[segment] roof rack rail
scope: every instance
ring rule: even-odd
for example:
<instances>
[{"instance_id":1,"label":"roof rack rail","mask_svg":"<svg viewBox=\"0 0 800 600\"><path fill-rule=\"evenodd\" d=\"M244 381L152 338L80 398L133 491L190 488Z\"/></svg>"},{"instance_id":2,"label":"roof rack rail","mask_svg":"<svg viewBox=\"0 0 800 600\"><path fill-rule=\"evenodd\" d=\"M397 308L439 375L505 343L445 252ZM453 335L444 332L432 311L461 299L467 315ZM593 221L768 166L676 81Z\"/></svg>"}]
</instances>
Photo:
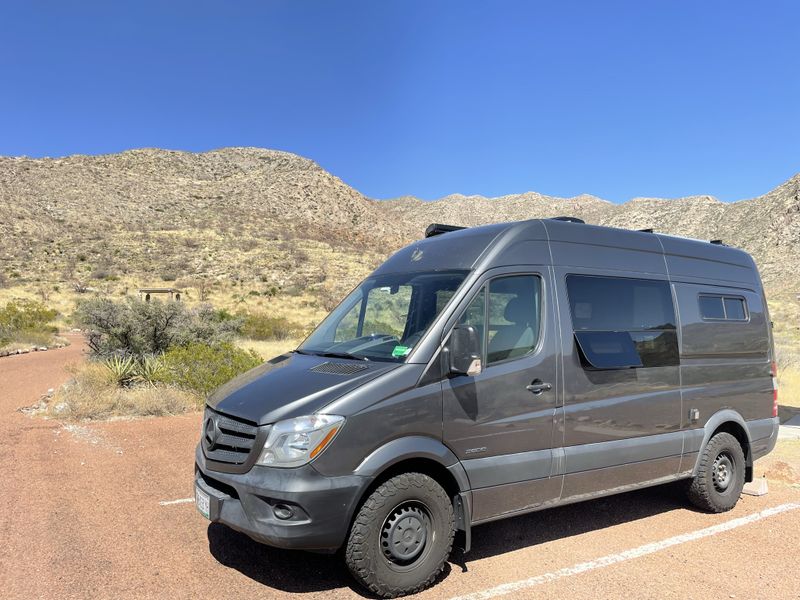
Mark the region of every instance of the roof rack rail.
<instances>
[{"instance_id":1,"label":"roof rack rail","mask_svg":"<svg viewBox=\"0 0 800 600\"><path fill-rule=\"evenodd\" d=\"M553 220L574 223L585 224L585 221L579 218L570 216L557 216L559 217L554 217L549 220Z\"/></svg>"},{"instance_id":2,"label":"roof rack rail","mask_svg":"<svg viewBox=\"0 0 800 600\"><path fill-rule=\"evenodd\" d=\"M710 240L710 242L711 244L723 246L728 246L720 239L712 239L714 240Z\"/></svg>"},{"instance_id":3,"label":"roof rack rail","mask_svg":"<svg viewBox=\"0 0 800 600\"><path fill-rule=\"evenodd\" d=\"M650 233L654 233L654 229L652 228L644 228L642 229L638 229L639 232Z\"/></svg>"},{"instance_id":4,"label":"roof rack rail","mask_svg":"<svg viewBox=\"0 0 800 600\"><path fill-rule=\"evenodd\" d=\"M425 230L425 237L427 238L449 232L465 229L466 227L442 224L432 223Z\"/></svg>"}]
</instances>

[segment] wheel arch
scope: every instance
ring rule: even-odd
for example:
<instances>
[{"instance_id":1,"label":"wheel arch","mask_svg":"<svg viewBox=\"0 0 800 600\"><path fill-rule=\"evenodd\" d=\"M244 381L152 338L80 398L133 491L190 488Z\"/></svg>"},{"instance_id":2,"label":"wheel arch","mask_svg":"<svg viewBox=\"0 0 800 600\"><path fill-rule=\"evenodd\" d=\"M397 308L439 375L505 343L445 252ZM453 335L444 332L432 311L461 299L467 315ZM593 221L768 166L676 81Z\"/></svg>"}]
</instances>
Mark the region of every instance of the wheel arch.
<instances>
[{"instance_id":1,"label":"wheel arch","mask_svg":"<svg viewBox=\"0 0 800 600\"><path fill-rule=\"evenodd\" d=\"M456 515L456 528L465 532L464 550L468 551L471 544L471 524L472 506L469 480L462 464L454 454L440 441L426 436L408 436L390 441L368 455L356 469L355 473L369 479L370 483L364 488L355 506L354 518L366 498L385 481L399 474L410 472L422 473L431 477L441 485L453 502Z\"/></svg>"},{"instance_id":2,"label":"wheel arch","mask_svg":"<svg viewBox=\"0 0 800 600\"><path fill-rule=\"evenodd\" d=\"M719 433L724 432L728 433L737 439L745 456L745 482L753 481L753 464L750 446L751 439L746 421L738 412L730 409L725 409L714 414L706 423L704 427L705 432L698 457L693 468L692 475L696 475L698 471L702 452L712 437Z\"/></svg>"},{"instance_id":3,"label":"wheel arch","mask_svg":"<svg viewBox=\"0 0 800 600\"><path fill-rule=\"evenodd\" d=\"M378 480L384 481L388 476L407 471L412 467L433 477L449 492L458 493L465 493L469 491L469 481L463 466L454 454L441 441L425 436L408 436L395 439L374 450L359 465L353 473L369 478L372 482L372 488Z\"/></svg>"}]
</instances>

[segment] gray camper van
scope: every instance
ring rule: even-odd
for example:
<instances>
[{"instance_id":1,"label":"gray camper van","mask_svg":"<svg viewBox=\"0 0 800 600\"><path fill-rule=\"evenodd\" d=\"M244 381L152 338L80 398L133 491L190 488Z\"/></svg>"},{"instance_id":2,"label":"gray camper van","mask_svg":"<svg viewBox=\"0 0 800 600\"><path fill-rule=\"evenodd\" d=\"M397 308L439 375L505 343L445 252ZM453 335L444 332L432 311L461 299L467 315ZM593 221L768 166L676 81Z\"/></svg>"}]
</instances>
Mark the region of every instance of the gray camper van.
<instances>
[{"instance_id":1,"label":"gray camper van","mask_svg":"<svg viewBox=\"0 0 800 600\"><path fill-rule=\"evenodd\" d=\"M773 449L779 429L771 331L764 294L754 261L747 253L722 244L584 224L575 218L558 218L462 228L432 224L423 239L397 252L360 284L295 351L273 359L220 388L208 402L196 455L196 503L203 515L272 546L342 553L354 577L375 594L388 598L422 590L441 572L456 535L467 551L475 525L536 510L684 479L689 500L706 511L731 510L753 472L753 462Z\"/></svg>"}]
</instances>

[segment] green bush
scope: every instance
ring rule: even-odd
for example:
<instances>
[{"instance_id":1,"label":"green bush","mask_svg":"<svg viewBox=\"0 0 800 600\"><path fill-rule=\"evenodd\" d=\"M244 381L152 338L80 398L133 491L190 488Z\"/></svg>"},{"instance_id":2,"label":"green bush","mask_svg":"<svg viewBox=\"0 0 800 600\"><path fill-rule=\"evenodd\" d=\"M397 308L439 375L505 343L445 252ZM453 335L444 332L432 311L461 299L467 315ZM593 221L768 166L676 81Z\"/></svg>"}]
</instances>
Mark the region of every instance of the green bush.
<instances>
[{"instance_id":1,"label":"green bush","mask_svg":"<svg viewBox=\"0 0 800 600\"><path fill-rule=\"evenodd\" d=\"M154 301L146 302L133 298L118 302L105 298L93 298L79 303L74 320L88 330L88 344L94 355L105 356L116 354L131 355L140 359L145 356L159 354L174 346L199 342L211 345L229 341L237 334L242 320L220 318L219 312L206 305L189 311L183 303Z\"/></svg>"},{"instance_id":2,"label":"green bush","mask_svg":"<svg viewBox=\"0 0 800 600\"><path fill-rule=\"evenodd\" d=\"M229 343L211 345L200 343L192 343L187 345L173 347L163 355L164 369L160 379L165 383L171 384L207 397L217 388L237 376L261 364L262 358L253 351L245 351Z\"/></svg>"},{"instance_id":3,"label":"green bush","mask_svg":"<svg viewBox=\"0 0 800 600\"><path fill-rule=\"evenodd\" d=\"M302 327L282 317L275 317L267 315L263 313L241 313L242 322L240 332L243 337L255 340L285 340L294 337L296 337L302 333Z\"/></svg>"},{"instance_id":4,"label":"green bush","mask_svg":"<svg viewBox=\"0 0 800 600\"><path fill-rule=\"evenodd\" d=\"M10 302L0 309L0 346L16 340L33 338L38 339L46 339L57 332L57 328L49 324L58 315L57 311L48 308L36 301L19 299Z\"/></svg>"}]
</instances>

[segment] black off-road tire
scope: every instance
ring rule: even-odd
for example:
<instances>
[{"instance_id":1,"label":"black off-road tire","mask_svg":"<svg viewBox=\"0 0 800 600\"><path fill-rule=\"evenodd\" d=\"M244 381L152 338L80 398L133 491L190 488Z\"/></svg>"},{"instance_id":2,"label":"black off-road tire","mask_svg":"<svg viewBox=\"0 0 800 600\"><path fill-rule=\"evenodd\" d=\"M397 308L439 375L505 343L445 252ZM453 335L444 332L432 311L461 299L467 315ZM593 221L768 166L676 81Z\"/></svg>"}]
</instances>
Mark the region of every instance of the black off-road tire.
<instances>
[{"instance_id":1,"label":"black off-road tire","mask_svg":"<svg viewBox=\"0 0 800 600\"><path fill-rule=\"evenodd\" d=\"M729 433L721 432L711 438L701 453L697 475L690 481L687 492L690 501L696 506L708 512L719 513L730 510L736 505L745 482L745 456L739 441Z\"/></svg>"},{"instance_id":2,"label":"black off-road tire","mask_svg":"<svg viewBox=\"0 0 800 600\"><path fill-rule=\"evenodd\" d=\"M356 515L345 547L345 560L349 569L357 581L373 593L384 598L393 598L421 591L433 583L443 569L452 547L454 532L454 514L452 502L443 488L432 477L418 473L406 473L394 477L381 484L365 501Z\"/></svg>"}]
</instances>

